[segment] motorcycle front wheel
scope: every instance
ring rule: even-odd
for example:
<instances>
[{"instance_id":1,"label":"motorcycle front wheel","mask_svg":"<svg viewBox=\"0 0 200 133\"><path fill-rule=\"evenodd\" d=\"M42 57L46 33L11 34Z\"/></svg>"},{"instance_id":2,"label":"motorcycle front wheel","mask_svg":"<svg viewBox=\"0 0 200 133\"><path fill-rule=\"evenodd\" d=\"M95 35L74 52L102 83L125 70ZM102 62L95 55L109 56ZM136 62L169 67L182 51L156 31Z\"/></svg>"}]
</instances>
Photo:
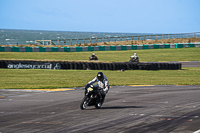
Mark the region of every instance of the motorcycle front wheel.
<instances>
[{"instance_id":1,"label":"motorcycle front wheel","mask_svg":"<svg viewBox=\"0 0 200 133\"><path fill-rule=\"evenodd\" d=\"M82 101L80 105L80 108L83 110L87 108L89 101L89 97L87 96L85 96Z\"/></svg>"}]
</instances>

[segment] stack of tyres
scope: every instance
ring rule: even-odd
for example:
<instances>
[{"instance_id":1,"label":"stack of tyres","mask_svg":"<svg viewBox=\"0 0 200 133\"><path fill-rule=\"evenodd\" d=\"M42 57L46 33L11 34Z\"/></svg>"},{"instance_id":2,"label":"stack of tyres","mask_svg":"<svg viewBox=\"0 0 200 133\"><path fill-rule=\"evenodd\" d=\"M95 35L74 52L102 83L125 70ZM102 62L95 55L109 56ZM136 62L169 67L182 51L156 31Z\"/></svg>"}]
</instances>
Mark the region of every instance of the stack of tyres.
<instances>
[{"instance_id":1,"label":"stack of tyres","mask_svg":"<svg viewBox=\"0 0 200 133\"><path fill-rule=\"evenodd\" d=\"M138 64L136 63L130 63L129 65L132 71L133 70L138 70L139 68Z\"/></svg>"},{"instance_id":2,"label":"stack of tyres","mask_svg":"<svg viewBox=\"0 0 200 133\"><path fill-rule=\"evenodd\" d=\"M168 70L169 66L169 64L168 63L164 63L163 69L161 70Z\"/></svg>"},{"instance_id":3,"label":"stack of tyres","mask_svg":"<svg viewBox=\"0 0 200 133\"><path fill-rule=\"evenodd\" d=\"M180 63L178 63L178 70L181 70L182 64Z\"/></svg>"},{"instance_id":4,"label":"stack of tyres","mask_svg":"<svg viewBox=\"0 0 200 133\"><path fill-rule=\"evenodd\" d=\"M81 62L82 68L84 70L88 69L87 68L87 66L86 62Z\"/></svg>"},{"instance_id":5,"label":"stack of tyres","mask_svg":"<svg viewBox=\"0 0 200 133\"><path fill-rule=\"evenodd\" d=\"M159 68L160 70L164 70L166 67L166 63L159 63Z\"/></svg>"},{"instance_id":6,"label":"stack of tyres","mask_svg":"<svg viewBox=\"0 0 200 133\"><path fill-rule=\"evenodd\" d=\"M120 68L119 63L113 63L114 65L114 70L119 70L119 66Z\"/></svg>"},{"instance_id":7,"label":"stack of tyres","mask_svg":"<svg viewBox=\"0 0 200 133\"><path fill-rule=\"evenodd\" d=\"M126 64L127 63L122 63L122 67L121 71L123 69L124 70L128 70L128 68Z\"/></svg>"},{"instance_id":8,"label":"stack of tyres","mask_svg":"<svg viewBox=\"0 0 200 133\"><path fill-rule=\"evenodd\" d=\"M98 68L98 64L96 63L94 63L93 66L94 67L93 70L100 70Z\"/></svg>"},{"instance_id":9,"label":"stack of tyres","mask_svg":"<svg viewBox=\"0 0 200 133\"><path fill-rule=\"evenodd\" d=\"M7 64L6 61L2 60L0 62L0 68L7 68Z\"/></svg>"},{"instance_id":10,"label":"stack of tyres","mask_svg":"<svg viewBox=\"0 0 200 133\"><path fill-rule=\"evenodd\" d=\"M90 68L90 64L88 62L84 64L86 64L86 70L89 70Z\"/></svg>"},{"instance_id":11,"label":"stack of tyres","mask_svg":"<svg viewBox=\"0 0 200 133\"><path fill-rule=\"evenodd\" d=\"M11 60L0 60L0 68L7 68L8 66L8 64L34 64L38 65L43 64L50 63L54 66L55 66L60 63L61 69L68 69L87 70L125 70L180 70L182 66L182 64L180 63L152 63L154 62L145 63L139 62L141 63L125 62L116 62L110 63L92 62L73 62L63 61L65 62L58 61L60 62L52 61L53 62L47 61L27 61L19 60L15 61Z\"/></svg>"},{"instance_id":12,"label":"stack of tyres","mask_svg":"<svg viewBox=\"0 0 200 133\"><path fill-rule=\"evenodd\" d=\"M106 67L105 63L101 63L102 67L102 70L106 70Z\"/></svg>"},{"instance_id":13,"label":"stack of tyres","mask_svg":"<svg viewBox=\"0 0 200 133\"><path fill-rule=\"evenodd\" d=\"M111 63L107 63L108 67L108 70L112 70L112 64Z\"/></svg>"},{"instance_id":14,"label":"stack of tyres","mask_svg":"<svg viewBox=\"0 0 200 133\"><path fill-rule=\"evenodd\" d=\"M76 62L74 62L74 69L78 69L78 63Z\"/></svg>"},{"instance_id":15,"label":"stack of tyres","mask_svg":"<svg viewBox=\"0 0 200 133\"><path fill-rule=\"evenodd\" d=\"M150 69L148 64L146 63L139 63L138 66L139 70L149 70Z\"/></svg>"},{"instance_id":16,"label":"stack of tyres","mask_svg":"<svg viewBox=\"0 0 200 133\"><path fill-rule=\"evenodd\" d=\"M89 63L91 62L87 63L87 69L89 70L93 70L93 63Z\"/></svg>"},{"instance_id":17,"label":"stack of tyres","mask_svg":"<svg viewBox=\"0 0 200 133\"><path fill-rule=\"evenodd\" d=\"M80 62L75 62L75 69L80 70L82 69L82 66Z\"/></svg>"},{"instance_id":18,"label":"stack of tyres","mask_svg":"<svg viewBox=\"0 0 200 133\"><path fill-rule=\"evenodd\" d=\"M75 67L75 66L74 62L69 62L69 67L70 65L69 69L74 69Z\"/></svg>"},{"instance_id":19,"label":"stack of tyres","mask_svg":"<svg viewBox=\"0 0 200 133\"><path fill-rule=\"evenodd\" d=\"M105 67L105 70L109 70L109 67L108 63L104 63Z\"/></svg>"},{"instance_id":20,"label":"stack of tyres","mask_svg":"<svg viewBox=\"0 0 200 133\"><path fill-rule=\"evenodd\" d=\"M103 67L102 63L98 63L98 70L102 70L102 65Z\"/></svg>"},{"instance_id":21,"label":"stack of tyres","mask_svg":"<svg viewBox=\"0 0 200 133\"><path fill-rule=\"evenodd\" d=\"M175 69L174 68L173 63L169 63L168 69L171 70Z\"/></svg>"},{"instance_id":22,"label":"stack of tyres","mask_svg":"<svg viewBox=\"0 0 200 133\"><path fill-rule=\"evenodd\" d=\"M181 70L181 63L176 63L176 68L174 69L178 70Z\"/></svg>"},{"instance_id":23,"label":"stack of tyres","mask_svg":"<svg viewBox=\"0 0 200 133\"><path fill-rule=\"evenodd\" d=\"M64 62L63 64L64 68L63 69L70 69L70 63L68 62ZM62 68L62 66L60 67Z\"/></svg>"},{"instance_id":24,"label":"stack of tyres","mask_svg":"<svg viewBox=\"0 0 200 133\"><path fill-rule=\"evenodd\" d=\"M158 65L158 63L152 63L151 65L151 69L147 69L150 70L159 70Z\"/></svg>"},{"instance_id":25,"label":"stack of tyres","mask_svg":"<svg viewBox=\"0 0 200 133\"><path fill-rule=\"evenodd\" d=\"M130 63L125 62L126 68L126 70L130 70L131 68L130 67Z\"/></svg>"},{"instance_id":26,"label":"stack of tyres","mask_svg":"<svg viewBox=\"0 0 200 133\"><path fill-rule=\"evenodd\" d=\"M122 68L122 63L117 63L117 70L121 70Z\"/></svg>"},{"instance_id":27,"label":"stack of tyres","mask_svg":"<svg viewBox=\"0 0 200 133\"><path fill-rule=\"evenodd\" d=\"M110 70L117 70L115 68L115 66L116 68L115 63L111 63L111 67L112 69Z\"/></svg>"},{"instance_id":28,"label":"stack of tyres","mask_svg":"<svg viewBox=\"0 0 200 133\"><path fill-rule=\"evenodd\" d=\"M172 63L172 70L175 70L176 66L176 64L174 63Z\"/></svg>"}]
</instances>

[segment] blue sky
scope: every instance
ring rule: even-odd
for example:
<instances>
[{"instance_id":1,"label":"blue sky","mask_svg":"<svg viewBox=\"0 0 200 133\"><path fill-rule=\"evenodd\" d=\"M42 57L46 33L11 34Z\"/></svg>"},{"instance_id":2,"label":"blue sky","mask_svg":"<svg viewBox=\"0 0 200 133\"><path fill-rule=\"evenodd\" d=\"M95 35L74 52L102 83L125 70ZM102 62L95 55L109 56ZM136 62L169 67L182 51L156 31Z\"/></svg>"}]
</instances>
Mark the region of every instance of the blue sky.
<instances>
[{"instance_id":1,"label":"blue sky","mask_svg":"<svg viewBox=\"0 0 200 133\"><path fill-rule=\"evenodd\" d=\"M200 32L200 0L0 0L0 29L16 29L39 30L71 31L101 32L131 33L177 33Z\"/></svg>"}]
</instances>

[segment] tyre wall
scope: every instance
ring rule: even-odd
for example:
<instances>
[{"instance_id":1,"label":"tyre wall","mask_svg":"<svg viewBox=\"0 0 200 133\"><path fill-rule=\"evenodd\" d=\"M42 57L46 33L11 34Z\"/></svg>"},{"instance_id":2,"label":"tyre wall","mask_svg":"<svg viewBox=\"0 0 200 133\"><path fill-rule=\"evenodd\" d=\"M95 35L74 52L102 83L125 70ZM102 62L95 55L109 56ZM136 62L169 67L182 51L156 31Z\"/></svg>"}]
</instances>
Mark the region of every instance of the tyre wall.
<instances>
[{"instance_id":1,"label":"tyre wall","mask_svg":"<svg viewBox=\"0 0 200 133\"><path fill-rule=\"evenodd\" d=\"M0 60L0 68L17 69L67 69L86 70L180 70L182 66L182 64L180 63L158 63L156 62L146 63L140 62L142 63L121 62L106 63L98 62L78 62L58 61L30 61L16 60L18 61L10 60Z\"/></svg>"}]
</instances>

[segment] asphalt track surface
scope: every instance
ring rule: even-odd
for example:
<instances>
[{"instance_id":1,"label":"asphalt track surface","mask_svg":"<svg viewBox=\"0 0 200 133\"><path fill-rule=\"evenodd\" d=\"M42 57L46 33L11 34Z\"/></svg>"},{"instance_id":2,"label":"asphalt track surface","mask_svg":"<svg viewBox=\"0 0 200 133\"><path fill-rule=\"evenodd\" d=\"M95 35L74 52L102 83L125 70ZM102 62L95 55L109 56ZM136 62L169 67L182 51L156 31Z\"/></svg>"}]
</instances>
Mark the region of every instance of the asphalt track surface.
<instances>
[{"instance_id":1,"label":"asphalt track surface","mask_svg":"<svg viewBox=\"0 0 200 133\"><path fill-rule=\"evenodd\" d=\"M81 110L79 107L85 91L81 88L77 88L73 90L57 91L37 91L27 90L23 91L19 90L0 90L0 133L34 133L38 132L43 133L77 133L92 132L101 133L110 132L151 133L192 133L200 129L200 86L175 86L168 85L164 86L115 86L111 87L109 92L101 109L95 109L92 105L85 110Z\"/></svg>"},{"instance_id":2,"label":"asphalt track surface","mask_svg":"<svg viewBox=\"0 0 200 133\"><path fill-rule=\"evenodd\" d=\"M181 63L182 65L182 67L200 67L200 61L187 61L183 62L174 61L170 62L167 63Z\"/></svg>"}]
</instances>

